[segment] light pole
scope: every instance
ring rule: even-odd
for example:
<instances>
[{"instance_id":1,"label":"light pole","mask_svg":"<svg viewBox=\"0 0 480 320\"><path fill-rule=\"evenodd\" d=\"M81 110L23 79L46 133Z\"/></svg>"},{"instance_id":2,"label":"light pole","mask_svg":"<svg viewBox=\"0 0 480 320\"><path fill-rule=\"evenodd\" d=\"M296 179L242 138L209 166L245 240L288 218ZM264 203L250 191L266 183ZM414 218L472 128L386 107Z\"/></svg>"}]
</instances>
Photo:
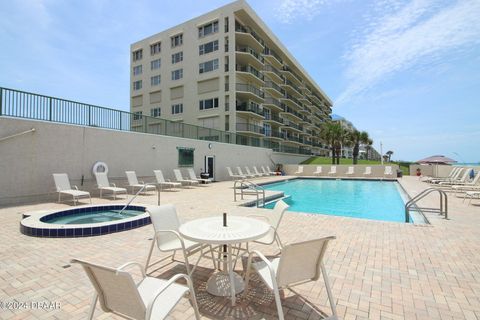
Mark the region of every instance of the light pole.
<instances>
[{"instance_id":1,"label":"light pole","mask_svg":"<svg viewBox=\"0 0 480 320\"><path fill-rule=\"evenodd\" d=\"M380 149L381 163L382 167L384 165L383 154L383 144L384 143L380 142Z\"/></svg>"}]
</instances>

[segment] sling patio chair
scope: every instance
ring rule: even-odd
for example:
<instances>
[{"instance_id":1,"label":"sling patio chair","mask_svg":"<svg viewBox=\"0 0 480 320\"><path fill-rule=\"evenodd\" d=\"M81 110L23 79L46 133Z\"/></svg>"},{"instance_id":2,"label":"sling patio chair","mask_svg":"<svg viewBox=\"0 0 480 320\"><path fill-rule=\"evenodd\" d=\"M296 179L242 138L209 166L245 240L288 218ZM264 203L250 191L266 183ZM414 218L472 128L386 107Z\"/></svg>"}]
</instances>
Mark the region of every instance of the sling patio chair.
<instances>
[{"instance_id":1,"label":"sling patio chair","mask_svg":"<svg viewBox=\"0 0 480 320\"><path fill-rule=\"evenodd\" d=\"M160 170L153 170L155 176L157 181L157 183L160 187L161 188L165 186L166 187L174 189L175 188L179 188L183 185L179 182L171 182L170 180L166 180L163 175L163 172Z\"/></svg>"},{"instance_id":2,"label":"sling patio chair","mask_svg":"<svg viewBox=\"0 0 480 320\"><path fill-rule=\"evenodd\" d=\"M100 198L102 198L102 194L104 191L108 191L112 193L115 200L117 194L127 194L127 190L126 188L116 187L115 183L110 184L108 178L107 174L104 172L96 172L95 175L98 188L100 191Z\"/></svg>"},{"instance_id":3,"label":"sling patio chair","mask_svg":"<svg viewBox=\"0 0 480 320\"><path fill-rule=\"evenodd\" d=\"M253 169L254 173L258 175L259 176L267 176L268 174L263 173L258 170L256 166L253 166Z\"/></svg>"},{"instance_id":4,"label":"sling patio chair","mask_svg":"<svg viewBox=\"0 0 480 320\"><path fill-rule=\"evenodd\" d=\"M276 174L277 173L273 172L270 171L268 166L267 165L268 170L263 166L261 166L261 168L264 174L266 175L275 176Z\"/></svg>"},{"instance_id":5,"label":"sling patio chair","mask_svg":"<svg viewBox=\"0 0 480 320\"><path fill-rule=\"evenodd\" d=\"M300 175L303 174L303 166L298 166L297 171L293 173L296 175Z\"/></svg>"},{"instance_id":6,"label":"sling patio chair","mask_svg":"<svg viewBox=\"0 0 480 320\"><path fill-rule=\"evenodd\" d=\"M393 176L394 174L391 166L385 166L384 175L385 176Z\"/></svg>"},{"instance_id":7,"label":"sling patio chair","mask_svg":"<svg viewBox=\"0 0 480 320\"><path fill-rule=\"evenodd\" d=\"M212 179L207 179L199 178L196 176L193 168L188 168L187 171L189 175L190 179L191 180L201 182L205 184L212 182Z\"/></svg>"},{"instance_id":8,"label":"sling patio chair","mask_svg":"<svg viewBox=\"0 0 480 320\"><path fill-rule=\"evenodd\" d=\"M79 198L84 198L88 197L90 199L90 203L92 203L90 193L86 191L82 191L78 189L78 187L74 185L72 189L67 173L54 173L53 176L57 193L58 191L58 202L61 202L61 194L65 194L73 197L74 206L77 203Z\"/></svg>"},{"instance_id":9,"label":"sling patio chair","mask_svg":"<svg viewBox=\"0 0 480 320\"><path fill-rule=\"evenodd\" d=\"M331 166L330 171L327 173L330 175L336 175L337 171L337 167L335 166Z\"/></svg>"},{"instance_id":10,"label":"sling patio chair","mask_svg":"<svg viewBox=\"0 0 480 320\"><path fill-rule=\"evenodd\" d=\"M355 174L354 169L354 167L353 166L349 166L347 171L346 174L347 175L353 175Z\"/></svg>"},{"instance_id":11,"label":"sling patio chair","mask_svg":"<svg viewBox=\"0 0 480 320\"><path fill-rule=\"evenodd\" d=\"M182 175L180 170L178 169L173 169L173 170L175 177L176 180L183 185L197 185L200 183L196 180L194 180L184 179Z\"/></svg>"},{"instance_id":12,"label":"sling patio chair","mask_svg":"<svg viewBox=\"0 0 480 320\"><path fill-rule=\"evenodd\" d=\"M326 249L329 241L335 239L334 235L322 238L288 245L284 247L280 256L269 261L263 254L256 250L250 252L248 259L245 280L244 296L246 296L248 291L248 285L252 268L256 271L262 280L269 289L273 291L277 308L278 316L280 320L284 320L284 317L279 290L290 288L296 285L317 281L322 273L328 297L332 311L332 316L325 319L337 319L336 307L329 281L323 262ZM255 255L260 258L259 262L252 263L252 259Z\"/></svg>"},{"instance_id":13,"label":"sling patio chair","mask_svg":"<svg viewBox=\"0 0 480 320\"><path fill-rule=\"evenodd\" d=\"M196 320L200 319L199 313L194 290L191 278L187 275L183 274L178 274L167 280L160 279L146 276L145 271L141 265L135 262L126 263L117 268L108 267L77 259L72 259L71 263L79 263L83 268L95 289L94 297L90 309L88 319L93 319L94 314L97 302L100 301L100 305L102 310L107 313L112 313L121 317L131 319L165 319L173 308L180 302L181 298L188 295L191 301L194 311ZM129 272L125 271L126 267L135 266L139 268L143 278L137 283ZM187 286L175 282L180 279L185 279Z\"/></svg>"},{"instance_id":14,"label":"sling patio chair","mask_svg":"<svg viewBox=\"0 0 480 320\"><path fill-rule=\"evenodd\" d=\"M248 178L254 178L255 176L251 174L244 174L240 166L237 166L238 175L247 177Z\"/></svg>"},{"instance_id":15,"label":"sling patio chair","mask_svg":"<svg viewBox=\"0 0 480 320\"><path fill-rule=\"evenodd\" d=\"M366 166L368 167L365 167L365 171L364 171L363 175L366 175L371 176L372 174L372 168L370 166Z\"/></svg>"},{"instance_id":16,"label":"sling patio chair","mask_svg":"<svg viewBox=\"0 0 480 320\"><path fill-rule=\"evenodd\" d=\"M246 178L246 176L245 175L235 174L233 173L231 168L230 167L226 167L228 174L233 180L241 180Z\"/></svg>"},{"instance_id":17,"label":"sling patio chair","mask_svg":"<svg viewBox=\"0 0 480 320\"><path fill-rule=\"evenodd\" d=\"M139 190L143 188L143 193L150 191L155 191L156 189L155 185L149 184L144 183L146 182L141 181L139 182L136 174L135 171L125 171L127 177L128 183L128 187L132 188L131 189L132 195L135 191L135 189L139 189Z\"/></svg>"},{"instance_id":18,"label":"sling patio chair","mask_svg":"<svg viewBox=\"0 0 480 320\"><path fill-rule=\"evenodd\" d=\"M322 170L323 170L322 166L317 166L315 171L312 173L315 175L320 175L322 174Z\"/></svg>"},{"instance_id":19,"label":"sling patio chair","mask_svg":"<svg viewBox=\"0 0 480 320\"><path fill-rule=\"evenodd\" d=\"M258 177L262 176L251 172L248 166L245 166L245 169L247 173L247 177L248 175L253 177L255 178Z\"/></svg>"}]
</instances>

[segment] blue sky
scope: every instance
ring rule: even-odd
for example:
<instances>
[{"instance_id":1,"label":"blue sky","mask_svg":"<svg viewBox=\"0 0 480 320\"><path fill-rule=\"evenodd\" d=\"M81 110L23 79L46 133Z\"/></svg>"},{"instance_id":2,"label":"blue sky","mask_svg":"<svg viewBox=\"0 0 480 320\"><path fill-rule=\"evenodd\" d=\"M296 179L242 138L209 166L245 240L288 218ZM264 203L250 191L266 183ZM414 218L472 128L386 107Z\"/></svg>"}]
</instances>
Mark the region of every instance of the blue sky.
<instances>
[{"instance_id":1,"label":"blue sky","mask_svg":"<svg viewBox=\"0 0 480 320\"><path fill-rule=\"evenodd\" d=\"M369 131L377 149L381 140L385 151L394 150L393 159L415 160L435 154L443 154L463 162L480 162L480 22L480 1L392 0L269 0L253 1L248 2L334 102L334 112L348 118L358 129ZM17 0L3 3L0 12L0 86L35 92L125 110L129 110L129 47L132 43L225 4L229 1L120 1L98 0L71 1L51 0Z\"/></svg>"}]
</instances>

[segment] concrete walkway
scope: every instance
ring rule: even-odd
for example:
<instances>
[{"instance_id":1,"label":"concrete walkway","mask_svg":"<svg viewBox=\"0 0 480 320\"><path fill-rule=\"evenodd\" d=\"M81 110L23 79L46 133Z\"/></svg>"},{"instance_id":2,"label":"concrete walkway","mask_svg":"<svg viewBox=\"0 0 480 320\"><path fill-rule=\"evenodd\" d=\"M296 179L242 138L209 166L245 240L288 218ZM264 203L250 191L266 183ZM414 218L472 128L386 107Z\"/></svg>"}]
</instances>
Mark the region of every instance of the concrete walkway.
<instances>
[{"instance_id":1,"label":"concrete walkway","mask_svg":"<svg viewBox=\"0 0 480 320\"><path fill-rule=\"evenodd\" d=\"M340 319L480 319L480 201L473 201L470 207L454 196L449 196L449 221L434 214L427 215L432 224L427 226L322 215L287 212L279 230L283 242L288 243L330 235L336 236L326 255L326 268L330 276ZM112 266L118 266L128 261L145 262L153 231L151 225L129 231L97 237L64 239L38 238L24 236L18 231L22 213L34 210L72 207L65 204L44 203L0 209L1 232L0 237L0 319L85 319L93 292L93 288L80 266L68 264L71 258L81 258ZM211 261L205 261L195 273L195 286L201 314L206 319L276 319L274 297L260 281L254 277L249 294L232 309L228 299L214 297L205 292L205 282L212 271ZM184 220L220 214L224 212L246 214L265 209L240 208L233 201L232 182L220 182L209 186L162 193L162 203L173 203ZM322 280L295 288L295 292L283 291L282 300L287 319L319 319L330 312ZM403 177L400 182L412 197L429 186L413 177ZM183 300L171 315L170 319L194 319L188 300ZM152 274L163 279L186 269L181 263L175 263ZM153 195L140 197L136 203L156 204L157 198ZM278 253L276 246L251 246L268 254ZM51 309L40 309L32 303L51 302ZM94 203L125 203L121 200L114 201L94 198ZM15 310L7 308L7 303L15 300L21 303ZM97 319L113 318L97 308ZM432 198L425 201L425 205L434 205L436 200ZM242 266L237 264L237 271L242 272ZM275 177L262 180L279 180Z\"/></svg>"}]
</instances>

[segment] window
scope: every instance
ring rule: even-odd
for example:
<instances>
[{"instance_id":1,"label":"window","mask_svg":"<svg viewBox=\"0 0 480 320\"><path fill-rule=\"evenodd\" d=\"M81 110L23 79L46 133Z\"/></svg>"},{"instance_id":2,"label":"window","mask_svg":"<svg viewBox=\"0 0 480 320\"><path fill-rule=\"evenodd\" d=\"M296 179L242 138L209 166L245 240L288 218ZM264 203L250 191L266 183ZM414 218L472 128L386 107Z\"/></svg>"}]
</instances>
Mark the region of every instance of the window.
<instances>
[{"instance_id":1,"label":"window","mask_svg":"<svg viewBox=\"0 0 480 320\"><path fill-rule=\"evenodd\" d=\"M178 114L183 113L183 104L181 103L179 104L173 104L171 107L172 114Z\"/></svg>"},{"instance_id":2,"label":"window","mask_svg":"<svg viewBox=\"0 0 480 320\"><path fill-rule=\"evenodd\" d=\"M141 120L142 118L142 111L137 111L133 113L133 120Z\"/></svg>"},{"instance_id":3,"label":"window","mask_svg":"<svg viewBox=\"0 0 480 320\"><path fill-rule=\"evenodd\" d=\"M172 72L172 80L178 80L182 78L183 78L183 69L178 69L173 71Z\"/></svg>"},{"instance_id":4,"label":"window","mask_svg":"<svg viewBox=\"0 0 480 320\"><path fill-rule=\"evenodd\" d=\"M142 65L138 65L138 66L133 67L133 75L136 76L142 74Z\"/></svg>"},{"instance_id":5,"label":"window","mask_svg":"<svg viewBox=\"0 0 480 320\"><path fill-rule=\"evenodd\" d=\"M207 54L211 52L219 50L218 49L218 40L216 40L200 45L199 48L199 55Z\"/></svg>"},{"instance_id":6,"label":"window","mask_svg":"<svg viewBox=\"0 0 480 320\"><path fill-rule=\"evenodd\" d=\"M143 54L143 50L141 49L137 50L132 52L132 57L133 61L137 61L142 59Z\"/></svg>"},{"instance_id":7,"label":"window","mask_svg":"<svg viewBox=\"0 0 480 320\"><path fill-rule=\"evenodd\" d=\"M152 108L150 111L151 117L160 117L161 115L161 108L159 107L155 108Z\"/></svg>"},{"instance_id":8,"label":"window","mask_svg":"<svg viewBox=\"0 0 480 320\"><path fill-rule=\"evenodd\" d=\"M138 80L138 81L133 82L133 90L136 91L142 89L142 80Z\"/></svg>"},{"instance_id":9,"label":"window","mask_svg":"<svg viewBox=\"0 0 480 320\"><path fill-rule=\"evenodd\" d=\"M186 167L193 167L194 161L194 150L193 148L189 148L177 147L178 151L179 151L178 166L181 167L181 166Z\"/></svg>"},{"instance_id":10,"label":"window","mask_svg":"<svg viewBox=\"0 0 480 320\"><path fill-rule=\"evenodd\" d=\"M210 34L218 32L218 21L216 21L202 26L198 28L199 32L199 38L201 38Z\"/></svg>"},{"instance_id":11,"label":"window","mask_svg":"<svg viewBox=\"0 0 480 320\"><path fill-rule=\"evenodd\" d=\"M172 54L172 64L173 64L183 61L183 52L181 51L182 52L177 52L179 53Z\"/></svg>"},{"instance_id":12,"label":"window","mask_svg":"<svg viewBox=\"0 0 480 320\"><path fill-rule=\"evenodd\" d=\"M152 56L161 52L161 42L156 42L158 43L155 43L151 45L150 46L150 51Z\"/></svg>"},{"instance_id":13,"label":"window","mask_svg":"<svg viewBox=\"0 0 480 320\"><path fill-rule=\"evenodd\" d=\"M159 69L161 65L161 59L158 59L151 61L151 70Z\"/></svg>"},{"instance_id":14,"label":"window","mask_svg":"<svg viewBox=\"0 0 480 320\"><path fill-rule=\"evenodd\" d=\"M212 71L218 69L218 59L214 59L214 60L204 62L199 64L199 74L204 73Z\"/></svg>"},{"instance_id":15,"label":"window","mask_svg":"<svg viewBox=\"0 0 480 320\"><path fill-rule=\"evenodd\" d=\"M199 106L200 110L212 109L213 108L218 108L218 98L211 98L213 99L200 100L199 102Z\"/></svg>"},{"instance_id":16,"label":"window","mask_svg":"<svg viewBox=\"0 0 480 320\"><path fill-rule=\"evenodd\" d=\"M151 86L155 86L159 85L161 81L161 77L160 75L156 75L156 76L151 77Z\"/></svg>"},{"instance_id":17,"label":"window","mask_svg":"<svg viewBox=\"0 0 480 320\"><path fill-rule=\"evenodd\" d=\"M224 25L224 32L227 33L228 33L229 29L229 18L227 17L225 17L224 22L225 20Z\"/></svg>"},{"instance_id":18,"label":"window","mask_svg":"<svg viewBox=\"0 0 480 320\"><path fill-rule=\"evenodd\" d=\"M173 48L179 46L181 46L183 43L183 34L178 34L178 35L171 37L171 47Z\"/></svg>"}]
</instances>

